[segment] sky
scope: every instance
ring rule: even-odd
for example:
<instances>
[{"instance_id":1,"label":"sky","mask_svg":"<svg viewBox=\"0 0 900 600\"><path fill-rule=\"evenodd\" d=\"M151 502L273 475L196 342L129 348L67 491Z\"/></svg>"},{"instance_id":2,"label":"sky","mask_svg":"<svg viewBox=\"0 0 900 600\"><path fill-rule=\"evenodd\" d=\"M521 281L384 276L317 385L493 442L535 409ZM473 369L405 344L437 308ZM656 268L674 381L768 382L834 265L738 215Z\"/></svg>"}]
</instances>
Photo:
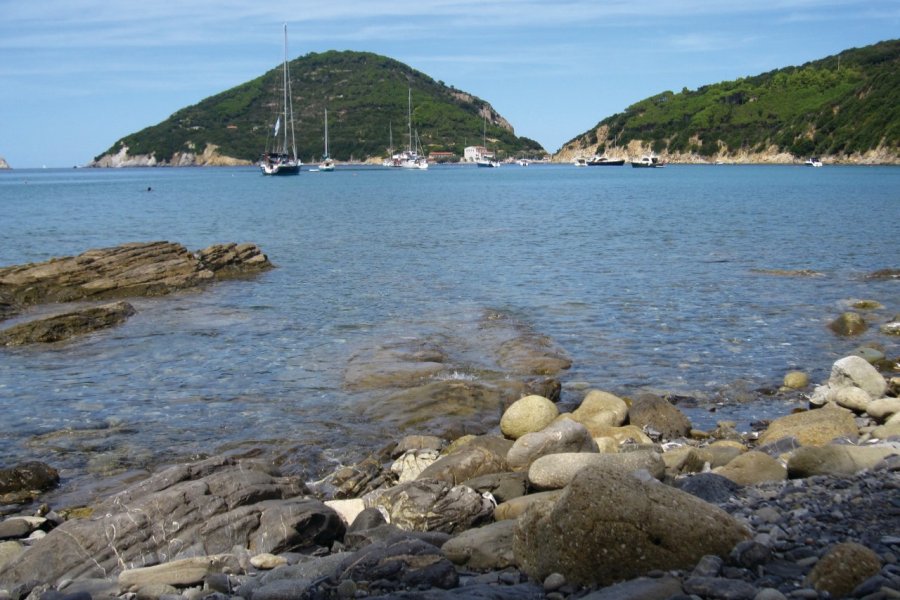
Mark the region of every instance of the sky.
<instances>
[{"instance_id":1,"label":"sky","mask_svg":"<svg viewBox=\"0 0 900 600\"><path fill-rule=\"evenodd\" d=\"M499 0L333 1L329 2L218 0L40 0L0 0L0 155L14 168L83 166L126 135L162 121L177 110L256 77L280 64L283 54L282 23L289 27L289 57L330 50L370 51L394 58L440 81L487 100L522 135L537 140L550 152L635 102L667 90L678 91L794 65L900 36L900 3L896 0Z\"/></svg>"}]
</instances>

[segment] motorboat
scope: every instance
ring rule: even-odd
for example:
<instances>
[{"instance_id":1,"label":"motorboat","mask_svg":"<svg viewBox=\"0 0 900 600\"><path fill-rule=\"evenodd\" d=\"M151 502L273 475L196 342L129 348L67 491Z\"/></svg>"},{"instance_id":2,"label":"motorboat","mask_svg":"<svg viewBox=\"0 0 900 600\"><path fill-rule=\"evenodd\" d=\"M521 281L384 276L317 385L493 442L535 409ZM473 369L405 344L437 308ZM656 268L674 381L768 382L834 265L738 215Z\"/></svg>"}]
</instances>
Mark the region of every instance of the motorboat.
<instances>
[{"instance_id":1,"label":"motorboat","mask_svg":"<svg viewBox=\"0 0 900 600\"><path fill-rule=\"evenodd\" d=\"M646 155L642 156L640 160L631 162L632 167L637 168L659 168L663 167L665 163L659 160L659 158L654 155Z\"/></svg>"},{"instance_id":2,"label":"motorboat","mask_svg":"<svg viewBox=\"0 0 900 600\"><path fill-rule=\"evenodd\" d=\"M575 167L586 167L587 165L587 159L586 159L582 157L577 157L572 160Z\"/></svg>"},{"instance_id":3,"label":"motorboat","mask_svg":"<svg viewBox=\"0 0 900 600\"><path fill-rule=\"evenodd\" d=\"M818 157L811 157L804 162L805 166L817 167L821 167L824 165Z\"/></svg>"},{"instance_id":4,"label":"motorboat","mask_svg":"<svg viewBox=\"0 0 900 600\"><path fill-rule=\"evenodd\" d=\"M611 159L605 155L601 156L594 155L591 159L587 160L587 166L623 166L625 162L625 159Z\"/></svg>"}]
</instances>

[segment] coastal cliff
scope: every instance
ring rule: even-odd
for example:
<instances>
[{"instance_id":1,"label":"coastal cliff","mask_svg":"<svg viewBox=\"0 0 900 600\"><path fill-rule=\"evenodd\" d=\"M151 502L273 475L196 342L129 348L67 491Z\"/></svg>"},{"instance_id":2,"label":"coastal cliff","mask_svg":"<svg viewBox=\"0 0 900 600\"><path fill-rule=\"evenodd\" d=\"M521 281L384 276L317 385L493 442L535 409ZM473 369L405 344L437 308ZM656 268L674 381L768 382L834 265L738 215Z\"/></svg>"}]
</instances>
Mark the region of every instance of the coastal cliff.
<instances>
[{"instance_id":1,"label":"coastal cliff","mask_svg":"<svg viewBox=\"0 0 900 600\"><path fill-rule=\"evenodd\" d=\"M252 161L232 157L220 154L216 145L208 144L201 153L189 152L177 152L168 160L157 160L155 153L147 154L130 154L128 146L123 145L115 154L105 154L90 162L88 167L114 168L129 167L182 166L234 166L251 165Z\"/></svg>"}]
</instances>

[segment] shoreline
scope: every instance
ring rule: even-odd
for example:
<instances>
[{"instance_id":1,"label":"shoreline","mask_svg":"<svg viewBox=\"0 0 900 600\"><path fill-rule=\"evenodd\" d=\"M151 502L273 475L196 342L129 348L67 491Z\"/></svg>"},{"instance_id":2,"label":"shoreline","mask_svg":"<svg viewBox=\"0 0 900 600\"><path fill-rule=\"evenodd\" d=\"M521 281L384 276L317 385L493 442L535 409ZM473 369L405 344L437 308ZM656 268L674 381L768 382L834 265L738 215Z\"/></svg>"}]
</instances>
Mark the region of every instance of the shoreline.
<instances>
[{"instance_id":1,"label":"shoreline","mask_svg":"<svg viewBox=\"0 0 900 600\"><path fill-rule=\"evenodd\" d=\"M87 591L92 597L203 598L215 593L255 600L283 597L455 597L477 593L488 598L609 598L688 594L706 598L818 598L826 591L837 596L867 597L882 590L900 591L900 538L895 531L900 472L900 376L879 373L860 356L837 360L827 381L811 388L810 409L777 417L759 431L739 433L729 421L701 432L668 400L648 394L627 401L600 390L589 390L577 408L564 415L553 401L533 393L507 405L497 430L453 440L417 434L386 441L385 448L314 483L283 475L252 458L215 457L162 469L85 508L67 512L46 506L0 521L0 534L21 549L0 568L0 586L11 598L56 590L64 594ZM621 530L611 524L625 520L646 494L653 498L654 516L641 511L641 527ZM275 516L290 525L278 536L267 526ZM181 540L176 547L152 534L156 527ZM64 540L75 539L90 555L86 563ZM718 549L710 544L727 530L735 537ZM26 580L37 564L47 565L47 574ZM583 544L601 543L593 551L570 552ZM137 517L135 534L122 530ZM260 515L242 526L244 514ZM715 516L713 530L702 523ZM201 505L214 512L200 517ZM109 539L110 526L121 528Z\"/></svg>"}]
</instances>

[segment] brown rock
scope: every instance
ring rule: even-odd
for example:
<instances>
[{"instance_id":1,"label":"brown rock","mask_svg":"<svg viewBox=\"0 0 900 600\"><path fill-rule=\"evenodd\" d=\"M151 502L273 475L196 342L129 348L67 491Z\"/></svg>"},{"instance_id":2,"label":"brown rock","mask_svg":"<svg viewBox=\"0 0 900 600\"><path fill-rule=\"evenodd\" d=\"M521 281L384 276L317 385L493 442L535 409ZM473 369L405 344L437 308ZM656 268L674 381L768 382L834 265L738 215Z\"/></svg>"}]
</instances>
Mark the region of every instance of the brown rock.
<instances>
[{"instance_id":1,"label":"brown rock","mask_svg":"<svg viewBox=\"0 0 900 600\"><path fill-rule=\"evenodd\" d=\"M754 485L760 483L772 481L784 481L787 477L787 469L776 459L762 452L752 451L738 456L722 467L717 468L714 472L731 480L741 485Z\"/></svg>"},{"instance_id":2,"label":"brown rock","mask_svg":"<svg viewBox=\"0 0 900 600\"><path fill-rule=\"evenodd\" d=\"M774 420L760 436L757 443L761 446L789 437L795 437L801 445L823 445L841 436L854 436L859 433L852 412L841 408L827 406L820 409L811 410L785 416Z\"/></svg>"},{"instance_id":3,"label":"brown rock","mask_svg":"<svg viewBox=\"0 0 900 600\"><path fill-rule=\"evenodd\" d=\"M689 436L691 428L690 421L682 412L664 398L651 394L642 394L633 401L628 413L629 423L645 430L652 430L658 432L666 439L672 439Z\"/></svg>"},{"instance_id":4,"label":"brown rock","mask_svg":"<svg viewBox=\"0 0 900 600\"><path fill-rule=\"evenodd\" d=\"M881 563L877 555L871 549L854 542L845 542L835 546L826 553L813 568L807 577L807 584L812 585L817 591L830 593L832 598L843 598L848 596L859 584L880 571Z\"/></svg>"},{"instance_id":5,"label":"brown rock","mask_svg":"<svg viewBox=\"0 0 900 600\"><path fill-rule=\"evenodd\" d=\"M748 538L748 533L737 521L720 509L684 492L654 481L645 482L620 470L596 466L583 469L554 504L537 504L518 519L513 546L517 564L533 579L541 581L552 573L560 573L568 582L580 585L607 585L639 576L650 571L690 568L708 553L726 557L736 543Z\"/></svg>"},{"instance_id":6,"label":"brown rock","mask_svg":"<svg viewBox=\"0 0 900 600\"><path fill-rule=\"evenodd\" d=\"M868 326L862 316L857 313L851 312L846 312L830 323L829 328L838 335L843 336L854 336L864 332Z\"/></svg>"},{"instance_id":7,"label":"brown rock","mask_svg":"<svg viewBox=\"0 0 900 600\"><path fill-rule=\"evenodd\" d=\"M136 312L132 305L124 301L90 307L25 322L0 332L0 346L18 346L39 343L51 343L66 340L76 336L115 326L125 321Z\"/></svg>"}]
</instances>

